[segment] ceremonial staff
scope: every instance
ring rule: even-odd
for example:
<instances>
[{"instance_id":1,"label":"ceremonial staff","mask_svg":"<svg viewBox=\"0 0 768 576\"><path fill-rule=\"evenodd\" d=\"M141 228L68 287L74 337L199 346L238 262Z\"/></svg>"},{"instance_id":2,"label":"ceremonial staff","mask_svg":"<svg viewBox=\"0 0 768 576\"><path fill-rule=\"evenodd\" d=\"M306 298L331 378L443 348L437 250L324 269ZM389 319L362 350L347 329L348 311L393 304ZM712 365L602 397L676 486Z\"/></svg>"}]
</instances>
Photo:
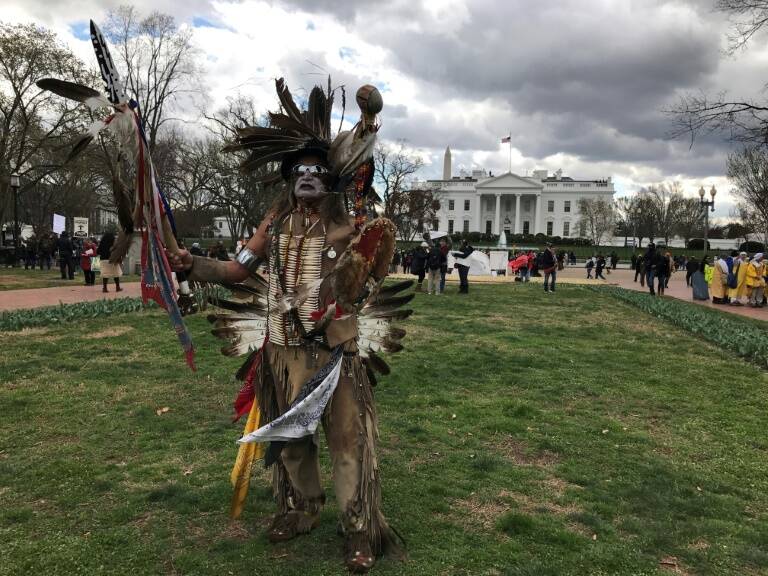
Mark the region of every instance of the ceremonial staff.
<instances>
[{"instance_id":1,"label":"ceremonial staff","mask_svg":"<svg viewBox=\"0 0 768 576\"><path fill-rule=\"evenodd\" d=\"M75 143L66 161L74 159L105 129L110 129L117 136L122 154L131 162L135 175L133 193L117 179L113 190L120 220L122 241L118 242L109 259L119 261L127 252L133 230L142 230L141 264L142 274L141 290L144 303L153 300L167 311L185 353L187 362L194 370L194 349L189 332L183 322L166 250L175 253L179 250L173 218L169 203L159 187L147 142L138 102L128 98L103 35L96 24L90 21L90 34L102 77L105 83L106 97L91 88L82 85L51 78L42 79L36 83L40 88L83 103L91 109L109 108L113 111L103 120L97 120Z\"/></svg>"}]
</instances>

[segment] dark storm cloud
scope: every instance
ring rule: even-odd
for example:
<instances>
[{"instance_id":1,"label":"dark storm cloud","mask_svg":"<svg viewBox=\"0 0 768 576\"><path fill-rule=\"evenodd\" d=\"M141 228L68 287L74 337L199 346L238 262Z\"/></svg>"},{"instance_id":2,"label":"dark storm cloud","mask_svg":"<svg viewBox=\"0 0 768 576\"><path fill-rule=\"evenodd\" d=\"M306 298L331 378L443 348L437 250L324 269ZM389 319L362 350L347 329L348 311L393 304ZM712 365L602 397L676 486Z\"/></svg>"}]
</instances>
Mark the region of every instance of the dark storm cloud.
<instances>
[{"instance_id":1,"label":"dark storm cloud","mask_svg":"<svg viewBox=\"0 0 768 576\"><path fill-rule=\"evenodd\" d=\"M401 3L387 4L368 2L349 4L288 0L288 4L304 10L331 13L358 29L367 22L365 37L389 50L395 67L429 89L424 98L439 100L459 98L475 101L498 98L508 106L500 125L511 124L515 143L523 154L540 158L560 152L574 154L588 161L657 162L676 164L669 156L677 149L666 140L670 127L670 119L662 112L684 92L711 85L721 63L720 40L725 29L723 16L714 12L709 1L673 2L653 1L614 3L575 1L536 4L522 0L508 1L473 0L467 3L469 13L466 18L457 12L454 24L447 29L424 8ZM420 146L439 147L462 138L462 148L493 149L497 143L483 126L473 127L429 120L429 115L392 123ZM728 144L718 139L719 155L702 150L701 155L718 162ZM401 24L387 18L399 11ZM421 131L411 125L421 122Z\"/></svg>"}]
</instances>

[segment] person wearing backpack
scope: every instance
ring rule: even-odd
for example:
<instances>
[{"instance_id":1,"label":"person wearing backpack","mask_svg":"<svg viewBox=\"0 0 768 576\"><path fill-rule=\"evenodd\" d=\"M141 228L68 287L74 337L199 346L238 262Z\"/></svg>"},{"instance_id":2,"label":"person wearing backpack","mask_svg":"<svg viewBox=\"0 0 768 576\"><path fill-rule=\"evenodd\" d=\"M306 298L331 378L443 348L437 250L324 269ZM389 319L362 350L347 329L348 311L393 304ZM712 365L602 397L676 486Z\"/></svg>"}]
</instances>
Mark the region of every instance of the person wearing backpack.
<instances>
[{"instance_id":1,"label":"person wearing backpack","mask_svg":"<svg viewBox=\"0 0 768 576\"><path fill-rule=\"evenodd\" d=\"M434 244L429 249L427 260L428 276L428 293L438 295L441 293L440 285L441 277L441 270L444 264L447 264L447 258L438 245Z\"/></svg>"},{"instance_id":2,"label":"person wearing backpack","mask_svg":"<svg viewBox=\"0 0 768 576\"><path fill-rule=\"evenodd\" d=\"M593 279L592 272L595 263L593 259L595 258L589 257L586 262L585 267L587 271L587 279Z\"/></svg>"},{"instance_id":3,"label":"person wearing backpack","mask_svg":"<svg viewBox=\"0 0 768 576\"><path fill-rule=\"evenodd\" d=\"M417 292L421 292L424 279L427 268L428 252L428 246L427 242L422 242L420 246L413 250L410 272L418 277L417 285L415 289Z\"/></svg>"}]
</instances>

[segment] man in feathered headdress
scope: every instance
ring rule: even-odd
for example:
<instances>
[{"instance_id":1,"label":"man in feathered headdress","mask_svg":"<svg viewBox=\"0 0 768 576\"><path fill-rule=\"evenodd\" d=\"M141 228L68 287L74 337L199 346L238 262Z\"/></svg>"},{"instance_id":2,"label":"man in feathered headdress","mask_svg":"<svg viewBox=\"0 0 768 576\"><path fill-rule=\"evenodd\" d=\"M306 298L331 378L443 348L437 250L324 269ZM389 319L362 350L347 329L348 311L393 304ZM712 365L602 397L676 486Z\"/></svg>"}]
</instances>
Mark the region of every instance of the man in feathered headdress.
<instances>
[{"instance_id":1,"label":"man in feathered headdress","mask_svg":"<svg viewBox=\"0 0 768 576\"><path fill-rule=\"evenodd\" d=\"M404 331L389 325L391 320L405 317L409 311L396 310L411 298L395 295L407 286L382 287L395 245L395 229L390 221L381 218L366 223L364 198L373 177L371 155L377 127L374 116L382 107L378 90L366 85L357 94L363 115L356 127L330 141L330 110L333 98L318 87L311 92L306 113L298 110L281 79L276 84L284 113L270 115L271 128L251 127L241 129L239 141L229 149L251 151L243 166L247 170L279 161L279 175L286 184L286 191L233 262L221 262L192 255L183 250L170 256L174 269L188 271L190 280L218 282L234 286L234 293L247 299L224 304L233 312L216 318L214 334L231 341L226 355L250 354L239 375L246 383L235 406L240 414L250 414L238 463L251 442L269 443L264 460L274 467L273 482L278 511L268 532L272 542L288 541L317 527L325 498L319 476L317 424L322 420L331 454L333 477L345 538L344 562L352 572L366 572L386 549L398 544L380 509L380 484L375 448L377 425L372 389L373 370L388 373L388 367L375 352L399 350ZM232 480L246 489L251 465L238 464ZM242 501L233 504L233 515L239 514ZM256 269L266 264L266 280Z\"/></svg>"}]
</instances>

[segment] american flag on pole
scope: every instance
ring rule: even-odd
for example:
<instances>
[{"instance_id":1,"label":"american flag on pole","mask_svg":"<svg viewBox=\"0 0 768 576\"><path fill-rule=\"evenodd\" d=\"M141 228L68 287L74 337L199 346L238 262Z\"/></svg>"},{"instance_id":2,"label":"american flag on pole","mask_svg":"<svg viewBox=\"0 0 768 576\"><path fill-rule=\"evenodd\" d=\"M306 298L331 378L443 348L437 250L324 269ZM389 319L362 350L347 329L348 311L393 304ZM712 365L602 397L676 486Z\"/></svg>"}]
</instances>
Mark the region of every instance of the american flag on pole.
<instances>
[{"instance_id":1,"label":"american flag on pole","mask_svg":"<svg viewBox=\"0 0 768 576\"><path fill-rule=\"evenodd\" d=\"M507 135L509 136L504 137L501 139L501 143L510 143L511 141L511 135Z\"/></svg>"}]
</instances>

